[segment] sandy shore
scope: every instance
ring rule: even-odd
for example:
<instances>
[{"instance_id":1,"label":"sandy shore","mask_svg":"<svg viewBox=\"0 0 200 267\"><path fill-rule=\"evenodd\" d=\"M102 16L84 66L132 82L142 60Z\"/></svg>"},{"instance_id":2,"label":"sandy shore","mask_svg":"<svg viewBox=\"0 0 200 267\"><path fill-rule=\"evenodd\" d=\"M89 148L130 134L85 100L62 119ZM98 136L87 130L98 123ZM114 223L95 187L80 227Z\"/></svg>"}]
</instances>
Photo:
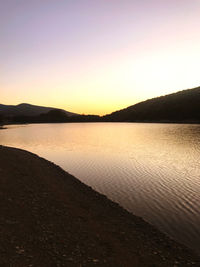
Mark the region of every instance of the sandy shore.
<instances>
[{"instance_id":1,"label":"sandy shore","mask_svg":"<svg viewBox=\"0 0 200 267\"><path fill-rule=\"evenodd\" d=\"M140 218L129 213L102 195L94 191L54 164L31 153L22 150L0 146L0 209L1 213L0 220L0 266L24 267L35 266L47 267L64 266L142 266L200 266L200 261L194 254L183 246L170 239Z\"/></svg>"}]
</instances>

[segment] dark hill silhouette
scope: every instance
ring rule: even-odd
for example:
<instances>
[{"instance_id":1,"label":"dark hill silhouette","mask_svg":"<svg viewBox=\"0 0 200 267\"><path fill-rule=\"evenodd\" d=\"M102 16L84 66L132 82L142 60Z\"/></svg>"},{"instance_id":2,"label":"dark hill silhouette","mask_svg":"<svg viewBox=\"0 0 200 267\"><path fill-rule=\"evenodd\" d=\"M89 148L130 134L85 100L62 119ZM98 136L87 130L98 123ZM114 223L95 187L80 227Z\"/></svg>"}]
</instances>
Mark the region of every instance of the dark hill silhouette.
<instances>
[{"instance_id":1,"label":"dark hill silhouette","mask_svg":"<svg viewBox=\"0 0 200 267\"><path fill-rule=\"evenodd\" d=\"M34 123L58 123L77 122L94 122L101 121L101 117L96 115L84 115L68 116L64 111L59 109L54 109L56 110L50 110L49 112L45 113L35 116L26 116L22 115L20 116L16 116L12 117L12 121L9 121L9 123Z\"/></svg>"},{"instance_id":2,"label":"dark hill silhouette","mask_svg":"<svg viewBox=\"0 0 200 267\"><path fill-rule=\"evenodd\" d=\"M200 87L196 87L198 88L184 90L179 92L147 100L126 108L101 117L97 115L81 115L69 112L64 110L47 107L36 106L28 104L22 104L15 106L0 105L0 124L17 123L34 123L57 122L98 122L102 121L115 122L166 122L189 123L200 123Z\"/></svg>"},{"instance_id":3,"label":"dark hill silhouette","mask_svg":"<svg viewBox=\"0 0 200 267\"><path fill-rule=\"evenodd\" d=\"M46 113L44 113L34 116L20 115L12 117L12 122L15 123L48 123L64 122L68 122L70 117L71 118L75 117L77 116L68 116L65 111L58 109L55 109L51 110Z\"/></svg>"},{"instance_id":4,"label":"dark hill silhouette","mask_svg":"<svg viewBox=\"0 0 200 267\"><path fill-rule=\"evenodd\" d=\"M41 114L47 113L52 110L56 110L56 108L39 106L35 105L28 104L26 103L21 103L23 104L15 105L6 105L0 104L0 114L4 116L14 117L15 116L37 116ZM79 115L77 114L63 110L62 111L68 116L70 116Z\"/></svg>"},{"instance_id":5,"label":"dark hill silhouette","mask_svg":"<svg viewBox=\"0 0 200 267\"><path fill-rule=\"evenodd\" d=\"M147 100L126 108L112 113L103 117L103 121L113 121L122 122L126 121L131 122L195 122L200 123L200 87L196 87L198 88L184 90L179 92Z\"/></svg>"}]
</instances>

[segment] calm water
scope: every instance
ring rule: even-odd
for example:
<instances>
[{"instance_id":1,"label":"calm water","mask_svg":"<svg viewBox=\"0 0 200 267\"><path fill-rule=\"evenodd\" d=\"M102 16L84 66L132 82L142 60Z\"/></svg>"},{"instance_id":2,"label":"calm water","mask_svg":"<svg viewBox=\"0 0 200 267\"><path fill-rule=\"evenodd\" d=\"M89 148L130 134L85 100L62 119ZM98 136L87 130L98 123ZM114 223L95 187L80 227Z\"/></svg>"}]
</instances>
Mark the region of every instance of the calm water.
<instances>
[{"instance_id":1,"label":"calm water","mask_svg":"<svg viewBox=\"0 0 200 267\"><path fill-rule=\"evenodd\" d=\"M200 125L153 124L109 123L75 123L73 124L51 124L20 126L10 126L8 130L0 130L0 143L4 145L13 146L34 152L56 163L88 185L107 196L135 214L140 216L177 240L195 249L200 252Z\"/></svg>"}]
</instances>

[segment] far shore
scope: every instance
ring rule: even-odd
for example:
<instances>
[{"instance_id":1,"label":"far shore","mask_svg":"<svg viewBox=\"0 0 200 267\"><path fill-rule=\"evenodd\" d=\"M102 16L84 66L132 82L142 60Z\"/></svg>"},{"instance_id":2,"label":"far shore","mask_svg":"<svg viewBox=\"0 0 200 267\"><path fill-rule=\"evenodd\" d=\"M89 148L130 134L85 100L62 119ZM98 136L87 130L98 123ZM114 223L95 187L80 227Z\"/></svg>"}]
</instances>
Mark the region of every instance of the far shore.
<instances>
[{"instance_id":1,"label":"far shore","mask_svg":"<svg viewBox=\"0 0 200 267\"><path fill-rule=\"evenodd\" d=\"M0 130L8 129L6 127L2 126L0 126Z\"/></svg>"},{"instance_id":2,"label":"far shore","mask_svg":"<svg viewBox=\"0 0 200 267\"><path fill-rule=\"evenodd\" d=\"M13 123L15 122L8 122L3 124L5 125L1 126L0 125L0 130L3 129L7 129L6 125L7 126L16 125L24 125L41 124L39 125L48 124L67 124L84 123L122 123L139 124L177 124L181 125L185 124L190 125L200 125L200 122L198 121L75 121L65 122L60 121L56 122L19 122Z\"/></svg>"},{"instance_id":3,"label":"far shore","mask_svg":"<svg viewBox=\"0 0 200 267\"><path fill-rule=\"evenodd\" d=\"M143 267L148 266L200 266L200 258L192 251L168 237L139 217L135 216L86 185L56 165L32 153L19 149L0 146L0 201L1 209L0 228L1 232L0 247L0 266L30 266L34 267L53 266L120 266L130 267L139 266Z\"/></svg>"}]
</instances>

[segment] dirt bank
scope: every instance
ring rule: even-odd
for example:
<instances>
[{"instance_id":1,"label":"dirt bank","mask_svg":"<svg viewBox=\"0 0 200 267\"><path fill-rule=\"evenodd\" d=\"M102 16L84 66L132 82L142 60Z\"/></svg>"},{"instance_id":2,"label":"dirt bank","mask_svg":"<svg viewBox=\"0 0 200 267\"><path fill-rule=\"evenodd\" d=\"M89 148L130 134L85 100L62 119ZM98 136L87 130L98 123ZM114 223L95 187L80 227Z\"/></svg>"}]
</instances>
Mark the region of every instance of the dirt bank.
<instances>
[{"instance_id":1,"label":"dirt bank","mask_svg":"<svg viewBox=\"0 0 200 267\"><path fill-rule=\"evenodd\" d=\"M0 146L0 153L0 266L24 267L35 266L47 267L64 266L141 266L200 266L200 261L194 254L181 245L170 239L140 218L131 214L82 183L59 167L31 153L17 149Z\"/></svg>"}]
</instances>

